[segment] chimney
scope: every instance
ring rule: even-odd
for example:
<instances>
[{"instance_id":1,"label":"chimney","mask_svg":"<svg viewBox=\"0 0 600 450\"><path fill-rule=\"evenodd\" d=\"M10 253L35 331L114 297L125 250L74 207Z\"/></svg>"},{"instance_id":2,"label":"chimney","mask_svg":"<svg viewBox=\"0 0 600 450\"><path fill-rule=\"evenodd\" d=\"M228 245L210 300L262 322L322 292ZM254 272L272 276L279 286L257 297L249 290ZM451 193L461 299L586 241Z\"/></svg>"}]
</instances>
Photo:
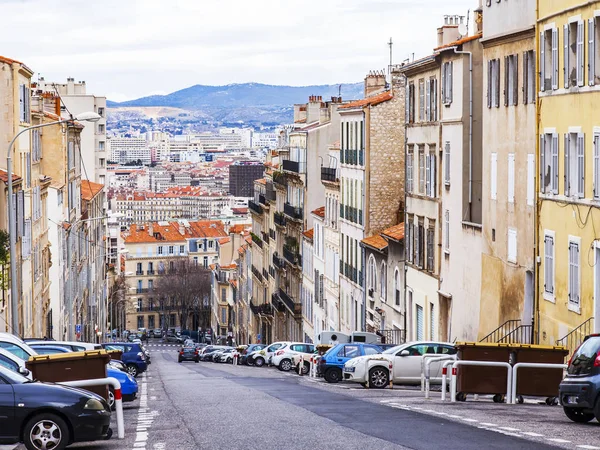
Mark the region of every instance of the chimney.
<instances>
[{"instance_id":1,"label":"chimney","mask_svg":"<svg viewBox=\"0 0 600 450\"><path fill-rule=\"evenodd\" d=\"M444 15L444 23L442 27L438 28L437 33L437 47L443 46L455 41L459 39L460 35L458 29L459 24L464 24L464 16L452 15Z\"/></svg>"},{"instance_id":2,"label":"chimney","mask_svg":"<svg viewBox=\"0 0 600 450\"><path fill-rule=\"evenodd\" d=\"M474 10L474 12L475 34L479 34L483 32L483 0L479 0L479 6L478 8Z\"/></svg>"},{"instance_id":3,"label":"chimney","mask_svg":"<svg viewBox=\"0 0 600 450\"><path fill-rule=\"evenodd\" d=\"M179 232L181 235L185 235L185 228L183 223L181 222L179 222Z\"/></svg>"},{"instance_id":4,"label":"chimney","mask_svg":"<svg viewBox=\"0 0 600 450\"><path fill-rule=\"evenodd\" d=\"M377 71L379 70L369 71L369 74L365 77L364 82L364 96L369 97L380 93L384 91L386 87L386 77L385 70Z\"/></svg>"},{"instance_id":5,"label":"chimney","mask_svg":"<svg viewBox=\"0 0 600 450\"><path fill-rule=\"evenodd\" d=\"M311 95L313 96L309 96L309 100L307 105L306 122L309 123L319 120L320 116L320 111L322 100L322 96Z\"/></svg>"},{"instance_id":6,"label":"chimney","mask_svg":"<svg viewBox=\"0 0 600 450\"><path fill-rule=\"evenodd\" d=\"M148 230L149 236L153 237L152 236L154 235L153 230L153 224L151 221L148 226Z\"/></svg>"}]
</instances>

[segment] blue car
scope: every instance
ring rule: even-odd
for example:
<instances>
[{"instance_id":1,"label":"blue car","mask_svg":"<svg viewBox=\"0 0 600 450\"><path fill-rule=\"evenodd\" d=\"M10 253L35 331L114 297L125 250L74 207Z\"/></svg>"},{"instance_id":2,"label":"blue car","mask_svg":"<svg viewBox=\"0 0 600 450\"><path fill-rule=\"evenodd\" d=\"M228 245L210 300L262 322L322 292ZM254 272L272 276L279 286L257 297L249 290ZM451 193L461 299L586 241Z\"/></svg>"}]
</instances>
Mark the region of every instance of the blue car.
<instances>
[{"instance_id":1,"label":"blue car","mask_svg":"<svg viewBox=\"0 0 600 450\"><path fill-rule=\"evenodd\" d=\"M373 355L381 353L383 351L379 346L371 344L353 343L346 343L342 344L338 344L327 351L319 360L317 368L317 374L324 377L327 382L332 383L336 383L342 380L342 371L345 363L349 360L356 357L367 355Z\"/></svg>"},{"instance_id":2,"label":"blue car","mask_svg":"<svg viewBox=\"0 0 600 450\"><path fill-rule=\"evenodd\" d=\"M115 350L123 352L121 360L127 367L128 372L131 376L136 377L147 370L148 364L146 356L143 349L139 344L127 342L128 343L105 343L101 344L103 348L109 351L111 350Z\"/></svg>"},{"instance_id":3,"label":"blue car","mask_svg":"<svg viewBox=\"0 0 600 450\"><path fill-rule=\"evenodd\" d=\"M122 402L131 402L136 399L138 390L138 385L136 380L129 374L117 369L111 367L107 367L107 376L117 379L121 383ZM112 410L114 408L114 401L115 401L113 388L110 387L108 402Z\"/></svg>"}]
</instances>

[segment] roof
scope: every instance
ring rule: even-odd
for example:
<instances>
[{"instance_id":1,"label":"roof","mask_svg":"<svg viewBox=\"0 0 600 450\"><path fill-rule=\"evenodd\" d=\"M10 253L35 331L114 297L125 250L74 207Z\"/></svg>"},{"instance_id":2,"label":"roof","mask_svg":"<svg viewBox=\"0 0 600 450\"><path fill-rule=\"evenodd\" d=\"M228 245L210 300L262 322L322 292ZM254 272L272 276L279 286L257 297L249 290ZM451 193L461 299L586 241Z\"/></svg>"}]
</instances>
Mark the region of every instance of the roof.
<instances>
[{"instance_id":1,"label":"roof","mask_svg":"<svg viewBox=\"0 0 600 450\"><path fill-rule=\"evenodd\" d=\"M232 240L228 237L225 237L218 239L218 243L221 245L223 245L230 242Z\"/></svg>"},{"instance_id":2,"label":"roof","mask_svg":"<svg viewBox=\"0 0 600 450\"><path fill-rule=\"evenodd\" d=\"M314 229L312 228L304 232L303 233L304 237L308 238L308 239L312 240L314 236Z\"/></svg>"},{"instance_id":3,"label":"roof","mask_svg":"<svg viewBox=\"0 0 600 450\"><path fill-rule=\"evenodd\" d=\"M387 241L379 234L375 234L362 240L361 242L366 246L367 246L379 251L384 250L388 245Z\"/></svg>"},{"instance_id":4,"label":"roof","mask_svg":"<svg viewBox=\"0 0 600 450\"><path fill-rule=\"evenodd\" d=\"M18 64L20 65L30 73L33 75L34 72L26 65L23 63L19 61L6 57L0 55L0 62L3 62L7 64Z\"/></svg>"},{"instance_id":5,"label":"roof","mask_svg":"<svg viewBox=\"0 0 600 450\"><path fill-rule=\"evenodd\" d=\"M232 234L242 234L243 232L252 227L248 224L233 224L229 229L229 233Z\"/></svg>"},{"instance_id":6,"label":"roof","mask_svg":"<svg viewBox=\"0 0 600 450\"><path fill-rule=\"evenodd\" d=\"M400 241L404 239L405 235L404 222L401 223L396 225L385 230L381 233L384 238L389 238L395 241Z\"/></svg>"},{"instance_id":7,"label":"roof","mask_svg":"<svg viewBox=\"0 0 600 450\"><path fill-rule=\"evenodd\" d=\"M86 201L90 201L104 188L104 184L95 183L88 180L81 180L81 195L82 199Z\"/></svg>"},{"instance_id":8,"label":"roof","mask_svg":"<svg viewBox=\"0 0 600 450\"><path fill-rule=\"evenodd\" d=\"M0 180L4 182L6 185L8 182L8 172L5 170L0 169ZM12 175L12 179L13 183L21 180L21 177L18 176L13 173Z\"/></svg>"},{"instance_id":9,"label":"roof","mask_svg":"<svg viewBox=\"0 0 600 450\"><path fill-rule=\"evenodd\" d=\"M237 214L244 215L248 213L248 208L232 208L232 212L235 214Z\"/></svg>"},{"instance_id":10,"label":"roof","mask_svg":"<svg viewBox=\"0 0 600 450\"><path fill-rule=\"evenodd\" d=\"M325 206L322 206L312 211L312 214L314 214L321 218L324 218L325 216Z\"/></svg>"},{"instance_id":11,"label":"roof","mask_svg":"<svg viewBox=\"0 0 600 450\"><path fill-rule=\"evenodd\" d=\"M236 279L231 279L229 282L231 283L229 284L236 288L238 287L238 284Z\"/></svg>"},{"instance_id":12,"label":"roof","mask_svg":"<svg viewBox=\"0 0 600 450\"><path fill-rule=\"evenodd\" d=\"M266 179L265 178L254 180L258 183L264 185L266 185Z\"/></svg>"},{"instance_id":13,"label":"roof","mask_svg":"<svg viewBox=\"0 0 600 450\"><path fill-rule=\"evenodd\" d=\"M385 91L385 92L369 97L357 101L351 102L340 107L339 109L341 110L358 108L368 106L373 106L384 102L393 99L393 95L390 91Z\"/></svg>"},{"instance_id":14,"label":"roof","mask_svg":"<svg viewBox=\"0 0 600 450\"><path fill-rule=\"evenodd\" d=\"M195 222L188 222L186 227L178 222L154 222L150 224L131 224L129 231L123 233L124 240L126 244L145 243L158 243L179 242L183 243L186 239L195 238L216 238L227 237L223 223L216 220L204 220ZM150 233L150 225L152 233Z\"/></svg>"},{"instance_id":15,"label":"roof","mask_svg":"<svg viewBox=\"0 0 600 450\"><path fill-rule=\"evenodd\" d=\"M434 51L442 50L450 48L461 45L468 42L479 39L482 37L482 33L478 33L478 34L470 36L464 37L456 41L434 48Z\"/></svg>"}]
</instances>

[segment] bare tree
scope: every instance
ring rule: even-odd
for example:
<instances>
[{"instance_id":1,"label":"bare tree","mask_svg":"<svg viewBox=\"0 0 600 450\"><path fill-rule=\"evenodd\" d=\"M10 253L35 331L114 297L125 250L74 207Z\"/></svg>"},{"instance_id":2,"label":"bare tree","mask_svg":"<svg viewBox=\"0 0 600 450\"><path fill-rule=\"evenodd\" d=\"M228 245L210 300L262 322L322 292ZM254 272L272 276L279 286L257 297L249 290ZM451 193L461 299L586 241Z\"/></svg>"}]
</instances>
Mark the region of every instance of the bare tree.
<instances>
[{"instance_id":1,"label":"bare tree","mask_svg":"<svg viewBox=\"0 0 600 450\"><path fill-rule=\"evenodd\" d=\"M193 314L198 314L203 307L203 298L210 297L211 283L211 271L186 259L182 260L175 264L173 268L157 279L155 289L162 302L167 302L169 309L176 312L179 316L182 331L188 328L188 321Z\"/></svg>"}]
</instances>

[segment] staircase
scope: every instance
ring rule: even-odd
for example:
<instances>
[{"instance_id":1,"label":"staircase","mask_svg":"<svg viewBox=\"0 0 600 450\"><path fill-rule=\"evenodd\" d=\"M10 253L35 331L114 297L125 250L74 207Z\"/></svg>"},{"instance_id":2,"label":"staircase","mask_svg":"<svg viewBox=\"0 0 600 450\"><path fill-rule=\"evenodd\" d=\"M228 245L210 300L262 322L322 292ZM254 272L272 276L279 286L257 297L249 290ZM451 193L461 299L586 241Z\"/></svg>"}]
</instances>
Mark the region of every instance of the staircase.
<instances>
[{"instance_id":1,"label":"staircase","mask_svg":"<svg viewBox=\"0 0 600 450\"><path fill-rule=\"evenodd\" d=\"M578 326L562 338L556 341L556 345L566 347L569 351L569 355L582 343L584 338L588 335L594 333L594 317L590 317L584 322Z\"/></svg>"},{"instance_id":2,"label":"staircase","mask_svg":"<svg viewBox=\"0 0 600 450\"><path fill-rule=\"evenodd\" d=\"M533 341L532 337L533 333L533 325L523 325L521 319L516 319L514 320L509 320L505 322L486 336L480 340L480 342L491 343L520 344L531 344Z\"/></svg>"}]
</instances>

